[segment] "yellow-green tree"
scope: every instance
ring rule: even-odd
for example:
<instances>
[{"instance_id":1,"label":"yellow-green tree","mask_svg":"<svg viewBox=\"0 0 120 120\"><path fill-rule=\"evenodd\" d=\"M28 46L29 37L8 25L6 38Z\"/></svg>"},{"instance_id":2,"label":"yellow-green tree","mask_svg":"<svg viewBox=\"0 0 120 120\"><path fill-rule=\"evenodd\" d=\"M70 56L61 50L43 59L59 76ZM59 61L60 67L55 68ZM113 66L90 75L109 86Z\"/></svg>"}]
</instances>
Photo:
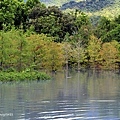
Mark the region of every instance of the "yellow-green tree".
<instances>
[{"instance_id":1,"label":"yellow-green tree","mask_svg":"<svg viewBox=\"0 0 120 120\"><path fill-rule=\"evenodd\" d=\"M100 52L101 59L103 60L102 64L104 67L111 68L116 67L114 66L116 61L117 61L119 54L119 52L117 48L117 44L120 44L116 42L118 41L113 41L111 42L107 42L103 44L101 49Z\"/></svg>"},{"instance_id":2,"label":"yellow-green tree","mask_svg":"<svg viewBox=\"0 0 120 120\"><path fill-rule=\"evenodd\" d=\"M97 61L97 65L100 61L100 56L101 44L101 40L96 37L93 35L91 36L90 37L87 49L88 51L88 55L90 58L89 62L93 64L94 65L95 65Z\"/></svg>"},{"instance_id":3,"label":"yellow-green tree","mask_svg":"<svg viewBox=\"0 0 120 120\"><path fill-rule=\"evenodd\" d=\"M46 50L47 48L45 56L43 60L44 60L44 65L45 69L50 69L48 70L53 71L60 70L62 67L64 62L64 58L63 53L62 44L60 43L50 42L45 46L47 47Z\"/></svg>"},{"instance_id":4,"label":"yellow-green tree","mask_svg":"<svg viewBox=\"0 0 120 120\"><path fill-rule=\"evenodd\" d=\"M35 69L35 68L39 66L41 62L39 61L38 60L38 56L39 58L40 59L43 53L39 53L41 52L45 52L43 50L43 48L45 44L44 40L43 42L42 40L44 39L43 36L41 40L41 37L39 35L33 34L34 35L31 34L30 36L26 37L26 39L28 46L27 44L28 56L29 60L28 65L30 67L31 69L31 67Z\"/></svg>"}]
</instances>

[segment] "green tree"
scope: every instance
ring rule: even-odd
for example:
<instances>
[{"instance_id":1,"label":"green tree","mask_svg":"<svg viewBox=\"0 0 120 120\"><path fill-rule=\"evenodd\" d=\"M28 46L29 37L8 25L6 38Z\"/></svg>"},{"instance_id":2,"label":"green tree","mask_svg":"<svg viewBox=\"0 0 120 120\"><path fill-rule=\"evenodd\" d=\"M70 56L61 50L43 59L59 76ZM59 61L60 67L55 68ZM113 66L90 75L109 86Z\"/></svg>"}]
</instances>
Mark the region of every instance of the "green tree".
<instances>
[{"instance_id":1,"label":"green tree","mask_svg":"<svg viewBox=\"0 0 120 120\"><path fill-rule=\"evenodd\" d=\"M14 24L16 28L20 28L22 26L25 31L27 28L26 29L27 25L28 16L28 12L25 2L22 0L18 0L18 3L15 14L14 13L15 17L14 20Z\"/></svg>"},{"instance_id":2,"label":"green tree","mask_svg":"<svg viewBox=\"0 0 120 120\"><path fill-rule=\"evenodd\" d=\"M100 38L105 35L105 34L111 30L115 27L117 26L109 20L109 19L105 17L101 17L99 22L98 23L97 27L95 28L97 28L95 32L95 35L99 38Z\"/></svg>"},{"instance_id":3,"label":"green tree","mask_svg":"<svg viewBox=\"0 0 120 120\"><path fill-rule=\"evenodd\" d=\"M6 29L11 29L14 24L18 29L22 24L24 28L25 29L27 18L27 14L28 14L25 3L23 0L3 0L1 1L0 2L0 28L1 30L5 28L4 27L3 25L5 25L9 28Z\"/></svg>"},{"instance_id":4,"label":"green tree","mask_svg":"<svg viewBox=\"0 0 120 120\"><path fill-rule=\"evenodd\" d=\"M87 15L84 13L80 11L76 11L75 14L75 19L76 17L75 22L75 23L77 30L77 31L83 26L89 25L90 23L90 21Z\"/></svg>"},{"instance_id":5,"label":"green tree","mask_svg":"<svg viewBox=\"0 0 120 120\"><path fill-rule=\"evenodd\" d=\"M1 1L0 2L0 29L3 29L3 25L2 27L3 24L10 25L8 26L14 25L15 14L17 10L18 2L19 1L13 0L3 0Z\"/></svg>"},{"instance_id":6,"label":"green tree","mask_svg":"<svg viewBox=\"0 0 120 120\"><path fill-rule=\"evenodd\" d=\"M120 24L118 25L116 26L118 27L116 27L107 33L102 37L103 42L112 42L110 41L115 40L119 42L120 42Z\"/></svg>"},{"instance_id":7,"label":"green tree","mask_svg":"<svg viewBox=\"0 0 120 120\"><path fill-rule=\"evenodd\" d=\"M55 16L51 15L43 17L42 16L38 19L37 24L35 26L36 31L39 31L39 33L43 33L49 35L47 36L52 36L56 38L57 39L59 39L59 33L61 29L61 28L62 27L57 24Z\"/></svg>"},{"instance_id":8,"label":"green tree","mask_svg":"<svg viewBox=\"0 0 120 120\"><path fill-rule=\"evenodd\" d=\"M2 32L2 35L0 37L1 37L0 42L1 50L0 54L1 58L0 61L1 59L1 65L3 69L13 68L20 71L24 69L26 66L26 55L27 55L25 51L26 44L25 43L25 38L22 32L23 31L17 31L13 29L10 29L12 30L6 32Z\"/></svg>"},{"instance_id":9,"label":"green tree","mask_svg":"<svg viewBox=\"0 0 120 120\"><path fill-rule=\"evenodd\" d=\"M40 4L40 1L38 0L27 0L26 5L28 8L28 10L32 9L34 7L39 4Z\"/></svg>"},{"instance_id":10,"label":"green tree","mask_svg":"<svg viewBox=\"0 0 120 120\"><path fill-rule=\"evenodd\" d=\"M115 23L120 24L120 15L116 16L118 17L114 17L116 18L114 19Z\"/></svg>"},{"instance_id":11,"label":"green tree","mask_svg":"<svg viewBox=\"0 0 120 120\"><path fill-rule=\"evenodd\" d=\"M88 16L89 15L87 15L84 13L80 11L75 10L77 11L73 14L75 14L75 24L76 28L75 26L76 30L74 32L74 36L75 36L78 38L75 40L80 39L82 40L81 44L85 47L87 46L89 37L90 37L92 31L91 26L90 20Z\"/></svg>"}]
</instances>

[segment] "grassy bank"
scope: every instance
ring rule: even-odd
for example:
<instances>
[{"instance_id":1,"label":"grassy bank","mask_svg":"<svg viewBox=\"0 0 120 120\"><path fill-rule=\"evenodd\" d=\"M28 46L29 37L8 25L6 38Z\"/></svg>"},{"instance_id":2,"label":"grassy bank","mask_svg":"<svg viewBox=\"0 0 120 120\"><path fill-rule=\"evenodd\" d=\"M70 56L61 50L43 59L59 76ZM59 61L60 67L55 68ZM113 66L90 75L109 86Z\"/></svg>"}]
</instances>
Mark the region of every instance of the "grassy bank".
<instances>
[{"instance_id":1,"label":"grassy bank","mask_svg":"<svg viewBox=\"0 0 120 120\"><path fill-rule=\"evenodd\" d=\"M25 81L40 80L46 80L50 79L50 76L45 73L41 72L33 71L35 72L0 72L0 81L4 82L17 81Z\"/></svg>"}]
</instances>

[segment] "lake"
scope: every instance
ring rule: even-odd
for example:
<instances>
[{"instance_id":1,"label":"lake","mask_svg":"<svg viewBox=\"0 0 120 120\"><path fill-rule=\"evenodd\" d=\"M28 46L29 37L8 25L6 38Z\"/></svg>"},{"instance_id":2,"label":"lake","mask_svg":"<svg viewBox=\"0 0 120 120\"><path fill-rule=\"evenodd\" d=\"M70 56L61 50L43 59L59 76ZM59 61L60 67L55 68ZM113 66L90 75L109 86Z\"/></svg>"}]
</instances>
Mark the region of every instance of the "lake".
<instances>
[{"instance_id":1,"label":"lake","mask_svg":"<svg viewBox=\"0 0 120 120\"><path fill-rule=\"evenodd\" d=\"M120 74L119 74L115 71L103 71L87 70L86 70L78 72L76 71L69 71L69 77L65 77L67 76L62 72L53 75L53 80L35 82L37 81L28 82L8 83L0 83L0 120L120 120Z\"/></svg>"}]
</instances>

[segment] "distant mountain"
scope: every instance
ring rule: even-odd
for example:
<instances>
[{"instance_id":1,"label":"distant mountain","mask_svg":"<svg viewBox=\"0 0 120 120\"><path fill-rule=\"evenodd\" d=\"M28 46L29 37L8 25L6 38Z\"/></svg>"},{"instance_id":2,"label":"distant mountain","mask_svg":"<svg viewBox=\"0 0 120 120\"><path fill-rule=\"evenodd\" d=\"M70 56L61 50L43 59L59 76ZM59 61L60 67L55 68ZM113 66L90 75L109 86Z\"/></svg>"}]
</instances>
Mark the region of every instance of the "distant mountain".
<instances>
[{"instance_id":1,"label":"distant mountain","mask_svg":"<svg viewBox=\"0 0 120 120\"><path fill-rule=\"evenodd\" d=\"M62 5L61 8L61 10L67 10L67 11L71 9L71 10L74 9L78 9L86 13L91 16L102 16L109 17L111 19L114 17L118 16L119 14L120 16L120 0L84 0L77 2L74 0L72 1L71 1Z\"/></svg>"},{"instance_id":2,"label":"distant mountain","mask_svg":"<svg viewBox=\"0 0 120 120\"><path fill-rule=\"evenodd\" d=\"M115 4L115 0L86 0L82 1L79 2L71 1L62 5L61 9L64 10L69 9L67 8L72 9L79 9L83 11L92 12L94 12L102 9L106 7L111 6L114 4Z\"/></svg>"}]
</instances>

